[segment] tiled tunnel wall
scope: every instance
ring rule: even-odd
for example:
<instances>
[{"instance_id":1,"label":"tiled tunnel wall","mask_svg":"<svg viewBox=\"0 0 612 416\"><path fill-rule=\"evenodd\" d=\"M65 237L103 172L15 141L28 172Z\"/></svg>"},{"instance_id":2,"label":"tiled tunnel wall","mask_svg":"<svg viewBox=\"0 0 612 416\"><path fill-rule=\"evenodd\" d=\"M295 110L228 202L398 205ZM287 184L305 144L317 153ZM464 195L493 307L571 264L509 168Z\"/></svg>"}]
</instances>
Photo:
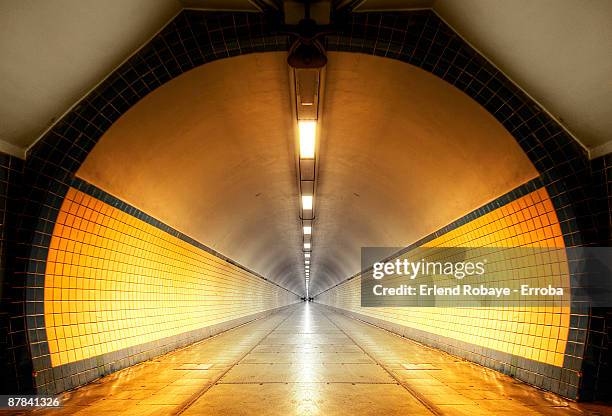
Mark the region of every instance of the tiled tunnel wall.
<instances>
[{"instance_id":1,"label":"tiled tunnel wall","mask_svg":"<svg viewBox=\"0 0 612 416\"><path fill-rule=\"evenodd\" d=\"M584 375L582 393L584 399L591 399L612 400L612 308L592 308L584 360L583 371ZM597 233L596 245L604 247L612 247L612 154L591 160L591 182L592 186L591 193L593 197L592 206L593 215L598 226Z\"/></svg>"},{"instance_id":2,"label":"tiled tunnel wall","mask_svg":"<svg viewBox=\"0 0 612 416\"><path fill-rule=\"evenodd\" d=\"M9 392L14 386L31 385L31 376L27 373L24 381L23 372L17 368L18 363L25 366L28 356L16 356L16 351L23 351L23 348L15 350L13 345L27 346L24 330L23 312L20 308L21 303L14 301L23 296L22 288L12 286L12 278L14 269L16 232L16 215L19 209L19 192L21 184L24 164L21 159L8 155L0 153L0 375L0 392Z\"/></svg>"},{"instance_id":3,"label":"tiled tunnel wall","mask_svg":"<svg viewBox=\"0 0 612 416\"><path fill-rule=\"evenodd\" d=\"M72 368L52 367L51 351L46 334L45 319L48 313L45 307L47 258L59 212L71 187L75 187L74 174L105 131L124 113L149 92L189 69L213 60L245 53L289 49L290 37L276 31L278 17L245 13L212 13L189 10L182 12L153 39L111 75L47 132L29 152L23 167L23 182L13 218L15 240L9 238L8 251L3 247L3 265L10 264L11 271L5 276L4 285L10 287L9 312L9 351L14 360L18 392L52 392L81 382L90 376L72 377L75 367L82 375L89 364L83 359ZM592 182L591 167L584 151L547 113L531 100L429 10L401 13L363 13L338 16L338 32L325 37L327 49L372 54L400 60L427 70L466 93L491 113L516 139L540 173L541 184L535 188L545 187L555 210L566 246L609 243L610 218L609 157L593 170L607 181L605 185L596 184L597 192L607 191L606 198L596 197L599 207L607 206L608 215L600 211L595 217L593 199L586 185ZM608 311L594 311L572 302L567 346L561 376L560 392L575 398L578 369L588 371L581 381L591 380L582 384L580 398L596 397L594 392L607 390L601 384L601 374L609 371ZM470 220L524 195L511 194L466 217ZM487 357L476 349L471 358ZM495 366L491 358L483 358L483 364ZM55 379L65 379L64 386L53 384ZM585 354L580 358L580 345L586 345ZM133 208L127 206L124 212L135 213ZM114 201L108 205L123 206L121 202Z\"/></svg>"},{"instance_id":4,"label":"tiled tunnel wall","mask_svg":"<svg viewBox=\"0 0 612 416\"><path fill-rule=\"evenodd\" d=\"M88 382L102 375L189 344L299 301L298 296L226 259L178 232L168 228L154 219L94 187L75 178L75 187L70 188L61 206L53 232L46 264L44 295L46 333L52 369L42 381L47 391L62 391Z\"/></svg>"},{"instance_id":5,"label":"tiled tunnel wall","mask_svg":"<svg viewBox=\"0 0 612 416\"><path fill-rule=\"evenodd\" d=\"M562 369L565 360L581 359L585 344L569 337L571 315L569 306L514 306L490 308L449 307L362 307L360 277L356 276L315 297L316 301L342 310L407 337L425 343L515 376L534 385L568 396L576 396L578 387L580 364L577 360L571 368ZM429 247L565 247L562 233L556 213L546 189L536 181L524 186L423 239L408 248ZM553 265L559 272L561 287L570 288L568 259L563 258ZM586 317L576 316L572 324L586 330ZM514 278L512 271L513 262L509 261L507 278Z\"/></svg>"}]
</instances>

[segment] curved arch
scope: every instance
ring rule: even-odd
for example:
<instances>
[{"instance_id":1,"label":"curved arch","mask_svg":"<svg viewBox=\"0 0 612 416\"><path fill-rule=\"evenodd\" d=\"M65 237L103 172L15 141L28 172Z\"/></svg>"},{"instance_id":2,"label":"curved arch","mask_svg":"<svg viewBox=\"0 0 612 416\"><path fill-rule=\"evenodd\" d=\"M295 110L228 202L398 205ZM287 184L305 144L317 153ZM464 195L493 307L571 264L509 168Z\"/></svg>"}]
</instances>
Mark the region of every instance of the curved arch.
<instances>
[{"instance_id":1,"label":"curved arch","mask_svg":"<svg viewBox=\"0 0 612 416\"><path fill-rule=\"evenodd\" d=\"M199 65L226 57L258 51L286 51L289 44L289 37L275 33L275 21L269 17L245 13L224 14L184 11L149 43L69 112L29 151L25 166L24 204L20 221L21 243L18 248L19 271L14 284L25 288L23 306L24 334L28 334L28 345L22 345L22 353L31 355L33 366L36 373L34 384L40 392L54 391L52 370L46 336L37 332L37 328L44 328L44 289L45 266L53 228L61 205L76 172L103 133L124 113L144 96L169 80ZM566 247L588 243L592 227L585 204L586 198L580 186L583 174L588 170L588 161L582 148L548 115L430 11L421 11L389 15L365 13L347 16L339 25L338 34L328 36L326 42L328 50L368 53L400 60L422 68L460 89L483 106L512 134L541 175L540 179L550 195L559 218ZM564 368L575 373L579 370L580 363L570 360ZM584 332L575 332L576 339Z\"/></svg>"},{"instance_id":2,"label":"curved arch","mask_svg":"<svg viewBox=\"0 0 612 416\"><path fill-rule=\"evenodd\" d=\"M561 214L564 238L568 247L580 245L591 239L594 227L588 215L588 209L583 203L587 198L581 186L589 169L586 151L552 118L503 74L460 38L457 34L431 11L418 11L410 13L370 13L345 15L338 34L327 38L327 49L331 51L345 51L366 53L402 61L423 69L456 87L477 102L499 121L516 140L539 172L556 208Z\"/></svg>"}]
</instances>

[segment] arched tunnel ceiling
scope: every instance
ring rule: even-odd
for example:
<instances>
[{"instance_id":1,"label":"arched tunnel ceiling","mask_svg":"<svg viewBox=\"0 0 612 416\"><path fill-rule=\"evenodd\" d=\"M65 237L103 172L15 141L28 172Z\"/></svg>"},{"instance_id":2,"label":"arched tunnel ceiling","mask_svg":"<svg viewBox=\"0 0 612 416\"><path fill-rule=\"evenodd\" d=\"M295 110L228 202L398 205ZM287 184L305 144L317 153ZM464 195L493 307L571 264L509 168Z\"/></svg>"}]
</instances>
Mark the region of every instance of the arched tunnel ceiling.
<instances>
[{"instance_id":1,"label":"arched tunnel ceiling","mask_svg":"<svg viewBox=\"0 0 612 416\"><path fill-rule=\"evenodd\" d=\"M303 288L301 244L295 162L295 148L285 52L245 55L217 61L189 71L150 94L119 119L101 139L78 172L78 176L98 186L272 280L301 294ZM511 189L538 175L513 138L481 107L452 86L419 69L394 60L348 53L329 53L324 99L313 249L312 293L318 292L359 271L360 246L405 246Z\"/></svg>"}]
</instances>

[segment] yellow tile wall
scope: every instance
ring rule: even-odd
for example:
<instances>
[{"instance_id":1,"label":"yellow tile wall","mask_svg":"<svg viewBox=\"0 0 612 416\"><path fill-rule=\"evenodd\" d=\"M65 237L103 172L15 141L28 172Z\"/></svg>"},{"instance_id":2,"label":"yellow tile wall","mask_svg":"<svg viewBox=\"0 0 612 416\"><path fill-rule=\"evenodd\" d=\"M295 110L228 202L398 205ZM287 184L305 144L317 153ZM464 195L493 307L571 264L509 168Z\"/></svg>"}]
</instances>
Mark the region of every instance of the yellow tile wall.
<instances>
[{"instance_id":1,"label":"yellow tile wall","mask_svg":"<svg viewBox=\"0 0 612 416\"><path fill-rule=\"evenodd\" d=\"M86 194L71 187L63 203L54 229L47 260L45 280L45 320L52 365L54 367L183 333L293 303L298 300L295 295L215 256Z\"/></svg>"},{"instance_id":2,"label":"yellow tile wall","mask_svg":"<svg viewBox=\"0 0 612 416\"><path fill-rule=\"evenodd\" d=\"M361 286L359 278L354 278L317 297L318 302L416 329L556 366L561 366L568 336L570 313L569 306L543 306L539 307L515 306L488 308L445 307L361 308ZM564 243L558 220L551 201L544 187L484 215L423 245L429 247L553 247L564 248ZM559 260L558 279L563 287L569 288L569 274L564 254Z\"/></svg>"}]
</instances>

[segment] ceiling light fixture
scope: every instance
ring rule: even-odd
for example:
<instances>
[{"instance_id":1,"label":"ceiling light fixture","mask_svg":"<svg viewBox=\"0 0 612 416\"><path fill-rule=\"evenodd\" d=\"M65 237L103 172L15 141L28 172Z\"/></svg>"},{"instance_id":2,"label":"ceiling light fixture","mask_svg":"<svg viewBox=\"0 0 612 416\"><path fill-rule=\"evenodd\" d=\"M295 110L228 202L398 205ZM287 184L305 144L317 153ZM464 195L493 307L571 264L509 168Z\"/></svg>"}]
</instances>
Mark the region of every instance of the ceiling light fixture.
<instances>
[{"instance_id":1,"label":"ceiling light fixture","mask_svg":"<svg viewBox=\"0 0 612 416\"><path fill-rule=\"evenodd\" d=\"M306 292L308 298L308 282L314 231L313 227L315 219L314 197L316 192L318 154L319 148L318 137L320 133L318 124L321 110L319 97L323 90L323 68L326 62L324 50L320 45L314 48L308 47L314 39L307 38L293 44L289 53L288 63L291 68L292 97L295 101L294 123L294 145L296 161L298 186L300 202L299 213L299 224L303 230L302 238L305 264ZM314 55L311 54L318 51L320 52Z\"/></svg>"},{"instance_id":2,"label":"ceiling light fixture","mask_svg":"<svg viewBox=\"0 0 612 416\"><path fill-rule=\"evenodd\" d=\"M303 195L302 198L302 205L304 210L312 210L313 206L313 196L311 195Z\"/></svg>"},{"instance_id":3,"label":"ceiling light fixture","mask_svg":"<svg viewBox=\"0 0 612 416\"><path fill-rule=\"evenodd\" d=\"M316 126L316 120L300 120L298 123L299 132L300 150L300 158L305 159L313 159L315 156L315 148Z\"/></svg>"}]
</instances>

